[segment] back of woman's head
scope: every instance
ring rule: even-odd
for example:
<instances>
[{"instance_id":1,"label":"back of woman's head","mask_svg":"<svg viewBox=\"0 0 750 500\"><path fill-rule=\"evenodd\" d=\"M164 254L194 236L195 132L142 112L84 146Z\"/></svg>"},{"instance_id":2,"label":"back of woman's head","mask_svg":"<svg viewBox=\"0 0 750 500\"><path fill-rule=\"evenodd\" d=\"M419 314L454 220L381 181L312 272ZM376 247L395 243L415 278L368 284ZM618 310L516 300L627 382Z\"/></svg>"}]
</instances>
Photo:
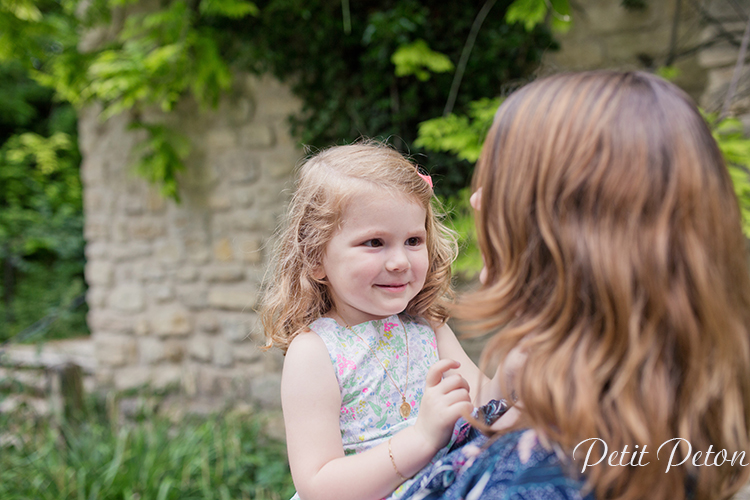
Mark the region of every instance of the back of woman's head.
<instances>
[{"instance_id":1,"label":"back of woman's head","mask_svg":"<svg viewBox=\"0 0 750 500\"><path fill-rule=\"evenodd\" d=\"M589 477L599 496L618 498L683 498L688 484L696 498L724 498L748 478L743 466L692 467L689 461L665 474L667 456L655 457L659 445L672 438L687 438L695 451L749 451L750 394L749 345L750 284L738 206L722 156L706 124L689 97L673 85L651 75L639 73L593 72L555 76L534 82L509 97L499 109L480 158L474 182L482 191L481 207L477 213L479 242L487 265L487 278L480 292L462 301L456 313L475 322L476 328L500 331L487 344L485 355L502 357L520 343L529 355L514 387L523 403L524 421L570 452L581 440L600 437L613 452L648 444L650 467L596 467Z\"/></svg>"},{"instance_id":2,"label":"back of woman's head","mask_svg":"<svg viewBox=\"0 0 750 500\"><path fill-rule=\"evenodd\" d=\"M391 147L372 141L349 145L329 148L309 158L299 170L296 188L288 209L286 219L275 250L268 288L265 292L261 309L261 317L268 343L285 351L297 333L330 310L333 304L326 280L315 278L315 272L321 264L327 245L339 227L347 204L356 202L359 193L374 189L389 193L400 193L426 209L426 240L430 264L423 289L409 302L406 313L442 323L447 317L447 311L441 299L450 292L450 266L456 251L453 235L439 220L434 207L432 187L420 175L416 166Z\"/></svg>"}]
</instances>

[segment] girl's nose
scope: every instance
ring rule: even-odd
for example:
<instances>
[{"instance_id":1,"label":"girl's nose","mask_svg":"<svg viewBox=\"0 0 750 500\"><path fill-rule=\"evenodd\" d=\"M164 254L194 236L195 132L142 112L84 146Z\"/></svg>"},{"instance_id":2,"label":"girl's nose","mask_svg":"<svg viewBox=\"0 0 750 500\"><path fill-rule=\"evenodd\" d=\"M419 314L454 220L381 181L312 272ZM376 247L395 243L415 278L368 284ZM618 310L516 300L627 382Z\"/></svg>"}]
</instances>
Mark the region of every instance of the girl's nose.
<instances>
[{"instance_id":1,"label":"girl's nose","mask_svg":"<svg viewBox=\"0 0 750 500\"><path fill-rule=\"evenodd\" d=\"M389 255L389 257L386 263L386 269L390 271L397 272L407 271L410 267L410 262L404 250L399 248L392 251Z\"/></svg>"}]
</instances>

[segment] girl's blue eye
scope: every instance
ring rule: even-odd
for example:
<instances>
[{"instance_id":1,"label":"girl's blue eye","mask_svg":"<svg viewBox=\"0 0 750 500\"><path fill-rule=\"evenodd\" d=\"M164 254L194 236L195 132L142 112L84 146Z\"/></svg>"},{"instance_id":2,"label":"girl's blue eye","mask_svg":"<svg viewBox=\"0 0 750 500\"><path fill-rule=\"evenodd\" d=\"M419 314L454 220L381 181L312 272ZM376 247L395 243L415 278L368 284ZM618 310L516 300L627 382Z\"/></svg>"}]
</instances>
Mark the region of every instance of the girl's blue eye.
<instances>
[{"instance_id":1,"label":"girl's blue eye","mask_svg":"<svg viewBox=\"0 0 750 500\"><path fill-rule=\"evenodd\" d=\"M368 240L363 243L364 246L373 247L379 247L383 246L383 244L382 240L378 239L370 239L372 240Z\"/></svg>"},{"instance_id":2,"label":"girl's blue eye","mask_svg":"<svg viewBox=\"0 0 750 500\"><path fill-rule=\"evenodd\" d=\"M408 239L407 238L406 245L409 246L417 246L421 244L422 243L422 239L418 237L412 237Z\"/></svg>"}]
</instances>

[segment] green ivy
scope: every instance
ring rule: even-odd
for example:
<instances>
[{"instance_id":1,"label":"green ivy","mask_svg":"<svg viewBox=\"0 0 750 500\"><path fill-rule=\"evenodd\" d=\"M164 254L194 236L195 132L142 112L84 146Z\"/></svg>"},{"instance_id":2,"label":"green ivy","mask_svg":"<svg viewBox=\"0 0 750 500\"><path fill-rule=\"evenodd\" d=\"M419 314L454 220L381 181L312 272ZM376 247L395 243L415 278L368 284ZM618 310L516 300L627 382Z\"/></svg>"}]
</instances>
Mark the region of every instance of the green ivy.
<instances>
[{"instance_id":1,"label":"green ivy","mask_svg":"<svg viewBox=\"0 0 750 500\"><path fill-rule=\"evenodd\" d=\"M78 0L0 0L0 40L11 50L0 51L0 61L20 57L35 79L56 89L57 95L79 106L95 100L104 106L102 118L126 111L132 112L138 127L146 131L147 139L137 170L150 181L163 185L163 193L177 199L177 173L185 167L176 134L167 133L153 124L140 124L141 110L155 106L169 113L180 99L192 98L207 110L230 88L235 71L271 72L291 85L303 102L303 111L292 119L292 130L302 143L318 147L353 141L363 135L388 140L405 152L412 152L418 122L441 114L453 79L455 62L459 60L479 11L491 6L463 72L456 110L482 95L494 94L504 82L525 78L537 65L544 51L556 47L547 29L540 24L547 13L567 8L567 0L497 0L455 3L438 0L364 0L356 3L319 0L225 0L165 1L146 12L137 0L93 0L82 10ZM426 163L429 169L445 179L438 188L448 193L457 191L467 180L471 165L440 155ZM105 34L98 44L85 43L88 52L77 51L81 32Z\"/></svg>"}]
</instances>

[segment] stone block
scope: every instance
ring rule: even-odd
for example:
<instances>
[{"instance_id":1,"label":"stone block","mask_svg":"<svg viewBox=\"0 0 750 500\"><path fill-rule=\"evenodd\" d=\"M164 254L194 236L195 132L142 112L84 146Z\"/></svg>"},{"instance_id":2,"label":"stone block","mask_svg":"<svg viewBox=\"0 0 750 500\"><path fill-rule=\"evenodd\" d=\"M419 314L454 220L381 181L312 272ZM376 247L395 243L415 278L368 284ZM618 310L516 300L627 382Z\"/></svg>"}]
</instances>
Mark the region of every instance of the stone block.
<instances>
[{"instance_id":1,"label":"stone block","mask_svg":"<svg viewBox=\"0 0 750 500\"><path fill-rule=\"evenodd\" d=\"M108 255L116 262L125 262L144 257L150 256L152 252L151 244L147 242L128 241L121 244L113 245Z\"/></svg>"},{"instance_id":2,"label":"stone block","mask_svg":"<svg viewBox=\"0 0 750 500\"><path fill-rule=\"evenodd\" d=\"M275 135L273 129L264 123L251 123L241 128L239 132L239 142L242 147L252 149L261 149L274 147L275 141Z\"/></svg>"},{"instance_id":3,"label":"stone block","mask_svg":"<svg viewBox=\"0 0 750 500\"><path fill-rule=\"evenodd\" d=\"M115 388L120 391L124 391L138 388L146 386L151 382L151 368L143 366L131 366L115 370L113 378Z\"/></svg>"},{"instance_id":4,"label":"stone block","mask_svg":"<svg viewBox=\"0 0 750 500\"><path fill-rule=\"evenodd\" d=\"M245 285L239 285L231 286L227 285L225 286L214 286L209 290L208 299L209 305L219 309L241 311L248 311L255 307L258 297L258 289Z\"/></svg>"},{"instance_id":5,"label":"stone block","mask_svg":"<svg viewBox=\"0 0 750 500\"><path fill-rule=\"evenodd\" d=\"M164 236L166 233L166 228L163 222L159 219L143 218L138 218L131 221L128 229L130 237L137 240L152 240Z\"/></svg>"},{"instance_id":6,"label":"stone block","mask_svg":"<svg viewBox=\"0 0 750 500\"><path fill-rule=\"evenodd\" d=\"M165 197L156 189L149 186L145 201L145 206L147 211L153 214L160 214L164 212L167 206L167 201Z\"/></svg>"},{"instance_id":7,"label":"stone block","mask_svg":"<svg viewBox=\"0 0 750 500\"><path fill-rule=\"evenodd\" d=\"M238 264L233 264L215 264L204 267L202 275L204 280L210 283L224 283L241 281L244 277L244 268Z\"/></svg>"},{"instance_id":8,"label":"stone block","mask_svg":"<svg viewBox=\"0 0 750 500\"><path fill-rule=\"evenodd\" d=\"M188 351L192 359L204 362L208 362L212 360L213 356L213 346L214 344L212 339L208 337L197 335L190 340L188 346Z\"/></svg>"},{"instance_id":9,"label":"stone block","mask_svg":"<svg viewBox=\"0 0 750 500\"><path fill-rule=\"evenodd\" d=\"M191 332L192 328L192 323L190 314L186 308L176 304L171 306L163 306L155 310L152 316L151 322L153 332L159 336L184 336Z\"/></svg>"},{"instance_id":10,"label":"stone block","mask_svg":"<svg viewBox=\"0 0 750 500\"><path fill-rule=\"evenodd\" d=\"M199 275L197 268L188 266L181 266L175 273L175 278L178 282L185 283L189 283L193 282L197 280Z\"/></svg>"},{"instance_id":11,"label":"stone block","mask_svg":"<svg viewBox=\"0 0 750 500\"><path fill-rule=\"evenodd\" d=\"M214 161L214 167L221 178L225 179L233 186L240 184L247 184L252 183L258 180L260 175L259 159L253 157L252 151L237 149L225 151L219 154Z\"/></svg>"},{"instance_id":12,"label":"stone block","mask_svg":"<svg viewBox=\"0 0 750 500\"><path fill-rule=\"evenodd\" d=\"M234 188L231 192L232 197L235 203L238 207L247 208L253 205L254 202L257 197L257 190L255 186L248 186L246 187L240 187Z\"/></svg>"},{"instance_id":13,"label":"stone block","mask_svg":"<svg viewBox=\"0 0 750 500\"><path fill-rule=\"evenodd\" d=\"M262 164L263 171L268 173L271 178L275 179L290 178L300 158L299 152L293 149L288 150L276 152L263 157Z\"/></svg>"},{"instance_id":14,"label":"stone block","mask_svg":"<svg viewBox=\"0 0 750 500\"><path fill-rule=\"evenodd\" d=\"M231 197L227 196L228 187L219 185L215 188L208 198L208 204L209 208L215 211L226 211L230 209L232 205L232 201Z\"/></svg>"},{"instance_id":15,"label":"stone block","mask_svg":"<svg viewBox=\"0 0 750 500\"><path fill-rule=\"evenodd\" d=\"M163 282L166 276L166 272L164 268L157 263L150 260L148 260L137 265L136 273L139 277L141 279L145 281L156 282Z\"/></svg>"},{"instance_id":16,"label":"stone block","mask_svg":"<svg viewBox=\"0 0 750 500\"><path fill-rule=\"evenodd\" d=\"M168 265L176 265L182 262L185 257L185 251L184 247L173 242L169 241L164 241L156 244L155 249L155 257L161 262Z\"/></svg>"},{"instance_id":17,"label":"stone block","mask_svg":"<svg viewBox=\"0 0 750 500\"><path fill-rule=\"evenodd\" d=\"M153 368L151 375L151 383L154 388L162 390L174 387L179 387L182 379L182 368L178 365L161 365Z\"/></svg>"},{"instance_id":18,"label":"stone block","mask_svg":"<svg viewBox=\"0 0 750 500\"><path fill-rule=\"evenodd\" d=\"M240 344L235 344L233 348L233 353L234 357L238 362L247 363L254 363L260 360L263 355L263 351L254 343L250 342L245 342Z\"/></svg>"},{"instance_id":19,"label":"stone block","mask_svg":"<svg viewBox=\"0 0 750 500\"><path fill-rule=\"evenodd\" d=\"M148 320L142 317L135 321L134 333L138 336L144 336L150 334L150 326Z\"/></svg>"},{"instance_id":20,"label":"stone block","mask_svg":"<svg viewBox=\"0 0 750 500\"><path fill-rule=\"evenodd\" d=\"M231 367L234 360L232 352L233 350L233 345L224 340L218 338L213 340L212 350L213 348L213 364L220 367Z\"/></svg>"},{"instance_id":21,"label":"stone block","mask_svg":"<svg viewBox=\"0 0 750 500\"><path fill-rule=\"evenodd\" d=\"M196 314L196 325L197 329L204 332L213 333L217 332L219 329L219 322L216 313L209 311L204 312Z\"/></svg>"},{"instance_id":22,"label":"stone block","mask_svg":"<svg viewBox=\"0 0 750 500\"><path fill-rule=\"evenodd\" d=\"M132 333L135 325L135 316L107 309L102 310L90 310L87 316L87 323L93 332L97 332L102 331L120 333Z\"/></svg>"},{"instance_id":23,"label":"stone block","mask_svg":"<svg viewBox=\"0 0 750 500\"><path fill-rule=\"evenodd\" d=\"M109 246L106 242L100 241L98 242L86 243L84 252L87 258L91 260L108 257L110 250Z\"/></svg>"},{"instance_id":24,"label":"stone block","mask_svg":"<svg viewBox=\"0 0 750 500\"><path fill-rule=\"evenodd\" d=\"M234 260L234 254L231 242L229 238L222 238L215 243L213 249L213 254L216 261L223 262L228 262Z\"/></svg>"},{"instance_id":25,"label":"stone block","mask_svg":"<svg viewBox=\"0 0 750 500\"><path fill-rule=\"evenodd\" d=\"M265 179L261 189L258 189L256 203L258 206L267 207L275 206L282 207L286 206L291 196L291 184L289 179L274 180L270 179Z\"/></svg>"},{"instance_id":26,"label":"stone block","mask_svg":"<svg viewBox=\"0 0 750 500\"><path fill-rule=\"evenodd\" d=\"M248 319L252 316L248 315L246 316L241 316L225 317L220 320L222 336L228 341L234 343L241 342L249 338L249 331L251 324L254 324L254 320Z\"/></svg>"},{"instance_id":27,"label":"stone block","mask_svg":"<svg viewBox=\"0 0 750 500\"><path fill-rule=\"evenodd\" d=\"M140 286L141 277L137 263L127 262L120 262L115 268L115 282L130 285Z\"/></svg>"},{"instance_id":28,"label":"stone block","mask_svg":"<svg viewBox=\"0 0 750 500\"><path fill-rule=\"evenodd\" d=\"M281 385L281 375L277 373L272 373L256 378L251 381L251 393L253 401L257 403L262 409L277 409L281 407L280 389Z\"/></svg>"},{"instance_id":29,"label":"stone block","mask_svg":"<svg viewBox=\"0 0 750 500\"><path fill-rule=\"evenodd\" d=\"M138 312L143 310L145 305L143 289L139 284L132 283L120 285L113 289L109 297L108 304L114 309L125 312Z\"/></svg>"},{"instance_id":30,"label":"stone block","mask_svg":"<svg viewBox=\"0 0 750 500\"><path fill-rule=\"evenodd\" d=\"M243 382L230 370L208 366L202 366L197 377L197 386L199 394L214 396L222 396L227 397L233 395L236 391L236 386Z\"/></svg>"},{"instance_id":31,"label":"stone block","mask_svg":"<svg viewBox=\"0 0 750 500\"><path fill-rule=\"evenodd\" d=\"M568 70L584 70L602 67L605 60L605 51L602 42L598 40L585 39L567 42L562 45L562 49L558 52L552 52L545 55L545 59L549 60L554 66L564 68Z\"/></svg>"},{"instance_id":32,"label":"stone block","mask_svg":"<svg viewBox=\"0 0 750 500\"><path fill-rule=\"evenodd\" d=\"M236 131L229 129L216 127L208 131L206 135L206 146L210 151L219 153L223 151L236 149L237 145Z\"/></svg>"},{"instance_id":33,"label":"stone block","mask_svg":"<svg viewBox=\"0 0 750 500\"><path fill-rule=\"evenodd\" d=\"M111 368L105 367L100 364L94 376L97 387L110 387L114 385L114 370Z\"/></svg>"},{"instance_id":34,"label":"stone block","mask_svg":"<svg viewBox=\"0 0 750 500\"><path fill-rule=\"evenodd\" d=\"M119 219L115 218L112 222L110 232L112 241L120 246L126 244L130 241L130 237L128 224L128 220Z\"/></svg>"},{"instance_id":35,"label":"stone block","mask_svg":"<svg viewBox=\"0 0 750 500\"><path fill-rule=\"evenodd\" d=\"M240 125L250 120L253 115L255 108L253 101L241 91L236 91L220 101L216 115L221 118L222 122L228 125L230 129L234 130Z\"/></svg>"},{"instance_id":36,"label":"stone block","mask_svg":"<svg viewBox=\"0 0 750 500\"><path fill-rule=\"evenodd\" d=\"M247 264L261 264L263 257L262 244L262 240L260 237L256 237L245 235L239 235L232 240L234 251L241 261Z\"/></svg>"},{"instance_id":37,"label":"stone block","mask_svg":"<svg viewBox=\"0 0 750 500\"><path fill-rule=\"evenodd\" d=\"M159 363L165 359L166 359L165 347L163 341L158 338L152 337L143 337L138 340L138 347L140 363L146 365L151 365Z\"/></svg>"},{"instance_id":38,"label":"stone block","mask_svg":"<svg viewBox=\"0 0 750 500\"><path fill-rule=\"evenodd\" d=\"M292 93L288 87L281 83L270 75L265 75L260 77L250 76L246 78L245 85L251 95L255 96L257 107L255 114L256 119L260 121L270 117L284 117L297 112L301 109L301 101Z\"/></svg>"},{"instance_id":39,"label":"stone block","mask_svg":"<svg viewBox=\"0 0 750 500\"><path fill-rule=\"evenodd\" d=\"M253 232L257 232L272 233L276 226L276 218L272 210L265 209L255 210L252 209L248 210L238 210L232 213L234 230Z\"/></svg>"},{"instance_id":40,"label":"stone block","mask_svg":"<svg viewBox=\"0 0 750 500\"><path fill-rule=\"evenodd\" d=\"M170 301L174 298L174 292L173 288L169 285L165 284L150 284L146 286L146 294L149 298L149 303L162 303Z\"/></svg>"},{"instance_id":41,"label":"stone block","mask_svg":"<svg viewBox=\"0 0 750 500\"><path fill-rule=\"evenodd\" d=\"M182 341L177 340L173 339L169 339L164 342L164 350L165 358L172 362L177 363L181 362L184 358L185 348Z\"/></svg>"},{"instance_id":42,"label":"stone block","mask_svg":"<svg viewBox=\"0 0 750 500\"><path fill-rule=\"evenodd\" d=\"M88 290L86 292L86 302L90 308L104 308L106 304L106 300L109 293L105 288L93 286L89 286Z\"/></svg>"},{"instance_id":43,"label":"stone block","mask_svg":"<svg viewBox=\"0 0 750 500\"><path fill-rule=\"evenodd\" d=\"M199 310L208 307L207 290L204 284L198 283L196 284L187 284L177 288L177 297L180 302L192 310Z\"/></svg>"},{"instance_id":44,"label":"stone block","mask_svg":"<svg viewBox=\"0 0 750 500\"><path fill-rule=\"evenodd\" d=\"M98 332L94 334L94 341L96 357L99 364L111 367L120 367L135 361L137 345L133 336L120 334L104 332Z\"/></svg>"},{"instance_id":45,"label":"stone block","mask_svg":"<svg viewBox=\"0 0 750 500\"><path fill-rule=\"evenodd\" d=\"M87 214L85 218L84 231L84 237L88 242L92 242L100 240L105 240L109 238L111 223L104 217L99 217Z\"/></svg>"}]
</instances>

